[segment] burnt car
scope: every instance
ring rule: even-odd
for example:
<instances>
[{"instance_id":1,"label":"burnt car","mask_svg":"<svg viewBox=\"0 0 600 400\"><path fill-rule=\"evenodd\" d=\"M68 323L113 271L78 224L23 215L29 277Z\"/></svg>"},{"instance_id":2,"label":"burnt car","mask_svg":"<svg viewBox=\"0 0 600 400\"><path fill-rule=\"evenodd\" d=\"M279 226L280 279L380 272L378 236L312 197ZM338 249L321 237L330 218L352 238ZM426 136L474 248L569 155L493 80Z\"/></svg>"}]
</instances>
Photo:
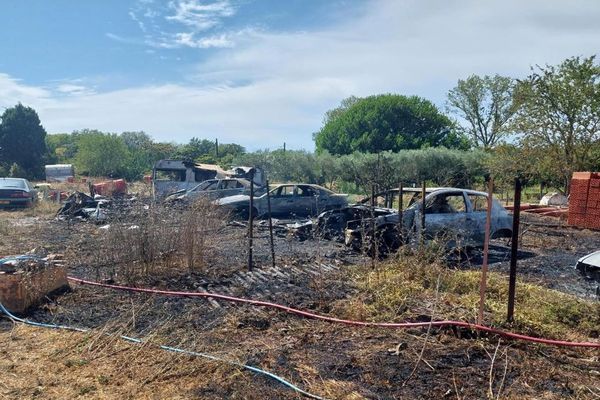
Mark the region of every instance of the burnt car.
<instances>
[{"instance_id":1,"label":"burnt car","mask_svg":"<svg viewBox=\"0 0 600 400\"><path fill-rule=\"evenodd\" d=\"M37 192L28 180L20 178L0 178L0 208L6 208L29 207L35 204L37 197Z\"/></svg>"},{"instance_id":2,"label":"burnt car","mask_svg":"<svg viewBox=\"0 0 600 400\"><path fill-rule=\"evenodd\" d=\"M580 273L588 279L593 280L600 282L600 251L596 251L579 259L576 265L576 269L580 271Z\"/></svg>"},{"instance_id":3,"label":"burnt car","mask_svg":"<svg viewBox=\"0 0 600 400\"><path fill-rule=\"evenodd\" d=\"M324 238L344 242L344 233L348 225L358 227L361 223L371 219L392 214L397 211L390 208L378 207L373 207L362 204L353 205L323 212L317 218L317 233Z\"/></svg>"},{"instance_id":4,"label":"burnt car","mask_svg":"<svg viewBox=\"0 0 600 400\"><path fill-rule=\"evenodd\" d=\"M422 222L423 203L420 188L404 189L404 193L410 197L408 207L402 212L402 227L400 227L400 216L396 209L386 208L387 212L380 212L381 215L370 218L367 214L365 219L348 221L345 233L345 244L357 249L370 244L362 242L365 237L371 239L374 231L379 252L384 253L396 249L403 243L419 240L442 239L451 247L479 247L484 243L487 208L487 193L459 188L426 188L425 207L425 227L423 231ZM512 217L495 198L492 202L491 219L491 238L511 237L512 232Z\"/></svg>"},{"instance_id":5,"label":"burnt car","mask_svg":"<svg viewBox=\"0 0 600 400\"><path fill-rule=\"evenodd\" d=\"M288 218L314 216L326 210L337 209L347 206L348 203L346 194L337 194L323 187L312 184L282 184L269 191L271 206L271 215L275 217ZM235 214L245 218L251 211L255 217L263 217L268 215L267 193L254 198L253 203L253 209L250 211L250 196L245 194L227 197L222 198L216 201L216 204L230 210Z\"/></svg>"},{"instance_id":6,"label":"burnt car","mask_svg":"<svg viewBox=\"0 0 600 400\"><path fill-rule=\"evenodd\" d=\"M166 203L188 202L192 202L197 199L204 198L211 200L216 200L220 198L232 196L245 193L249 190L250 184L249 180L238 178L230 178L228 179L213 179L207 180L199 184L188 190L184 189L173 193L167 196L165 200Z\"/></svg>"}]
</instances>

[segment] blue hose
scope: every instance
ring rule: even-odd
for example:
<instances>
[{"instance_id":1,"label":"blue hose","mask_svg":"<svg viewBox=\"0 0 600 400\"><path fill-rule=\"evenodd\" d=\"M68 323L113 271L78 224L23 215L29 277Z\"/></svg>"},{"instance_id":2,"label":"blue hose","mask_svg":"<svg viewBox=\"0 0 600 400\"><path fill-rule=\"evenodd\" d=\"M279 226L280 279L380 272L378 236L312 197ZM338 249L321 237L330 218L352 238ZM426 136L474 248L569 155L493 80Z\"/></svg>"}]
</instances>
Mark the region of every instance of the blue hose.
<instances>
[{"instance_id":1,"label":"blue hose","mask_svg":"<svg viewBox=\"0 0 600 400\"><path fill-rule=\"evenodd\" d=\"M208 354L186 350L170 346L160 345L159 348L166 351L182 354L205 358L214 361L219 362L246 369L253 372L269 377L300 394L309 398L320 400L325 400L324 398L307 392L281 377L267 371L255 367L232 361ZM0 301L0 311L6 315L13 321L37 327L67 330L81 332L89 332L89 329L60 325L41 323L30 321L16 316L6 309L4 305ZM144 343L142 339L130 337L122 335L118 335L122 340L139 344Z\"/></svg>"}]
</instances>

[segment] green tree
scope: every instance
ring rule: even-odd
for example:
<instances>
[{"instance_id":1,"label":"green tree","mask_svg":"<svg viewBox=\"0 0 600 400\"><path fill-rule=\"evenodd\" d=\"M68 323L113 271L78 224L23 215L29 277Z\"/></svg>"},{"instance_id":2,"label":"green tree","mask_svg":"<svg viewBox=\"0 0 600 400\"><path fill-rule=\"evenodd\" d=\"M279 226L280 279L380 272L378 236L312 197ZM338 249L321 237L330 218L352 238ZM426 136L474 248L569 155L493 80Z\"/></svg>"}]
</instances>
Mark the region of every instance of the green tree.
<instances>
[{"instance_id":1,"label":"green tree","mask_svg":"<svg viewBox=\"0 0 600 400\"><path fill-rule=\"evenodd\" d=\"M78 151L74 161L79 171L92 176L122 177L126 175L131 156L128 147L120 136L116 134L105 133L93 130L86 130L77 134L77 145Z\"/></svg>"},{"instance_id":2,"label":"green tree","mask_svg":"<svg viewBox=\"0 0 600 400\"><path fill-rule=\"evenodd\" d=\"M195 161L202 156L206 155L210 155L214 157L216 154L215 142L205 139L199 139L194 137L186 144L180 146L177 150L175 157L185 160L191 161Z\"/></svg>"},{"instance_id":3,"label":"green tree","mask_svg":"<svg viewBox=\"0 0 600 400\"><path fill-rule=\"evenodd\" d=\"M328 151L333 155L350 154L356 151L360 152L375 153L388 150L393 151L404 149L414 149L443 146L450 148L468 148L468 141L454 129L454 124L449 118L440 112L434 104L427 100L416 96L409 97L400 95L387 94L373 96L353 101L347 108L342 104L341 110L335 111L333 115L325 118L325 123L321 130L314 135L317 152Z\"/></svg>"},{"instance_id":4,"label":"green tree","mask_svg":"<svg viewBox=\"0 0 600 400\"><path fill-rule=\"evenodd\" d=\"M27 174L17 163L13 163L10 168L9 172L9 176L15 178L27 178Z\"/></svg>"},{"instance_id":5,"label":"green tree","mask_svg":"<svg viewBox=\"0 0 600 400\"><path fill-rule=\"evenodd\" d=\"M510 78L498 75L481 77L476 75L472 75L466 79L458 81L457 86L449 91L447 102L448 109L456 114L467 123L465 130L475 145L480 146L486 149L493 147L511 132L507 123L514 114L516 110L513 100L514 81Z\"/></svg>"},{"instance_id":6,"label":"green tree","mask_svg":"<svg viewBox=\"0 0 600 400\"><path fill-rule=\"evenodd\" d=\"M24 172L27 177L32 178L38 178L43 176L43 168L47 151L45 139L46 133L35 110L20 103L15 106L7 109L0 117L1 121L0 126L0 163L6 167L16 163Z\"/></svg>"},{"instance_id":7,"label":"green tree","mask_svg":"<svg viewBox=\"0 0 600 400\"><path fill-rule=\"evenodd\" d=\"M139 150L148 149L152 146L153 142L152 138L149 135L142 131L125 131L127 132L122 132L120 136L123 141L129 150Z\"/></svg>"},{"instance_id":8,"label":"green tree","mask_svg":"<svg viewBox=\"0 0 600 400\"><path fill-rule=\"evenodd\" d=\"M130 132L124 132L119 136L127 147L129 154L128 162L125 166L123 173L124 177L129 180L133 180L140 179L145 172L149 172L152 168L154 161L153 147L154 143L151 137L142 131L134 131Z\"/></svg>"},{"instance_id":9,"label":"green tree","mask_svg":"<svg viewBox=\"0 0 600 400\"><path fill-rule=\"evenodd\" d=\"M595 63L595 56L584 58L572 57L558 65L532 68L532 73L525 79L518 82L515 92L515 100L520 108L515 116L514 127L523 134L523 142L533 148L541 149L545 155L551 157L553 168L561 178L566 192L568 192L570 178L573 171L586 170L598 165L594 149L600 138L600 66Z\"/></svg>"},{"instance_id":10,"label":"green tree","mask_svg":"<svg viewBox=\"0 0 600 400\"><path fill-rule=\"evenodd\" d=\"M323 119L323 125L325 125L330 122L331 122L346 112L351 106L355 104L361 100L361 98L355 96L351 96L341 101L340 106L336 108L327 111Z\"/></svg>"},{"instance_id":11,"label":"green tree","mask_svg":"<svg viewBox=\"0 0 600 400\"><path fill-rule=\"evenodd\" d=\"M46 141L49 157L49 161L55 163L70 163L77 153L76 138L73 134L61 133L59 134L48 134L46 137Z\"/></svg>"}]
</instances>

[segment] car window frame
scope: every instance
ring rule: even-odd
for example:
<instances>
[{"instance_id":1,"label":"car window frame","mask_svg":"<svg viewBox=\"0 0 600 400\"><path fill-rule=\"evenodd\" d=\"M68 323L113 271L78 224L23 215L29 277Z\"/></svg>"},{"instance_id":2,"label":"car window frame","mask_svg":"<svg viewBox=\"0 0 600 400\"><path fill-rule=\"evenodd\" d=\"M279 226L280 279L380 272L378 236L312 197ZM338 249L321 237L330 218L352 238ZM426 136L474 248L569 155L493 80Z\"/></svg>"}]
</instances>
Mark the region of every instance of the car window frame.
<instances>
[{"instance_id":1,"label":"car window frame","mask_svg":"<svg viewBox=\"0 0 600 400\"><path fill-rule=\"evenodd\" d=\"M296 185L280 185L275 189L276 193L273 197L280 198L291 198L296 196ZM280 193L282 192L284 188L289 188L292 187L291 194L287 194L283 195Z\"/></svg>"},{"instance_id":2,"label":"car window frame","mask_svg":"<svg viewBox=\"0 0 600 400\"><path fill-rule=\"evenodd\" d=\"M427 215L444 215L467 214L469 211L469 202L468 202L464 191L456 190L450 190L448 191L437 191L433 192L428 196L426 196L425 209L421 210ZM451 213L436 213L426 212L433 202L433 200L439 196L449 197L452 196L457 196L459 195L463 198L464 211L455 211ZM447 203L452 206L449 202ZM454 207L451 208L455 209Z\"/></svg>"},{"instance_id":3,"label":"car window frame","mask_svg":"<svg viewBox=\"0 0 600 400\"><path fill-rule=\"evenodd\" d=\"M472 193L466 193L466 197L468 198L469 202L470 212L476 213L477 212L487 213L488 201L488 195L486 194ZM471 200L471 196L477 196L482 197L485 201L486 206L485 210L476 211L474 205L473 201ZM493 208L493 201L492 203L492 210Z\"/></svg>"}]
</instances>

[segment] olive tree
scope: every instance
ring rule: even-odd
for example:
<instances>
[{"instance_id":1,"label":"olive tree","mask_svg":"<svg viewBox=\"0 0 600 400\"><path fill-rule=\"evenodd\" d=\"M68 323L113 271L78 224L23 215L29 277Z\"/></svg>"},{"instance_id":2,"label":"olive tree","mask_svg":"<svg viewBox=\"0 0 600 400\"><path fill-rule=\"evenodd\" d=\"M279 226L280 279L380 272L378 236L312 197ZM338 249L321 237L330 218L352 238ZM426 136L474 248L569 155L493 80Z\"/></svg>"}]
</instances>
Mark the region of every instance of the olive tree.
<instances>
[{"instance_id":1,"label":"olive tree","mask_svg":"<svg viewBox=\"0 0 600 400\"><path fill-rule=\"evenodd\" d=\"M514 119L514 127L523 134L523 143L535 148L542 149L545 156L550 158L557 175L561 176L565 189L568 193L570 178L574 171L591 169L597 166L598 161L595 149L600 139L600 67L595 61L595 56L585 58L572 57L555 66L535 67L527 78L518 82L515 92L515 100L519 107Z\"/></svg>"}]
</instances>

